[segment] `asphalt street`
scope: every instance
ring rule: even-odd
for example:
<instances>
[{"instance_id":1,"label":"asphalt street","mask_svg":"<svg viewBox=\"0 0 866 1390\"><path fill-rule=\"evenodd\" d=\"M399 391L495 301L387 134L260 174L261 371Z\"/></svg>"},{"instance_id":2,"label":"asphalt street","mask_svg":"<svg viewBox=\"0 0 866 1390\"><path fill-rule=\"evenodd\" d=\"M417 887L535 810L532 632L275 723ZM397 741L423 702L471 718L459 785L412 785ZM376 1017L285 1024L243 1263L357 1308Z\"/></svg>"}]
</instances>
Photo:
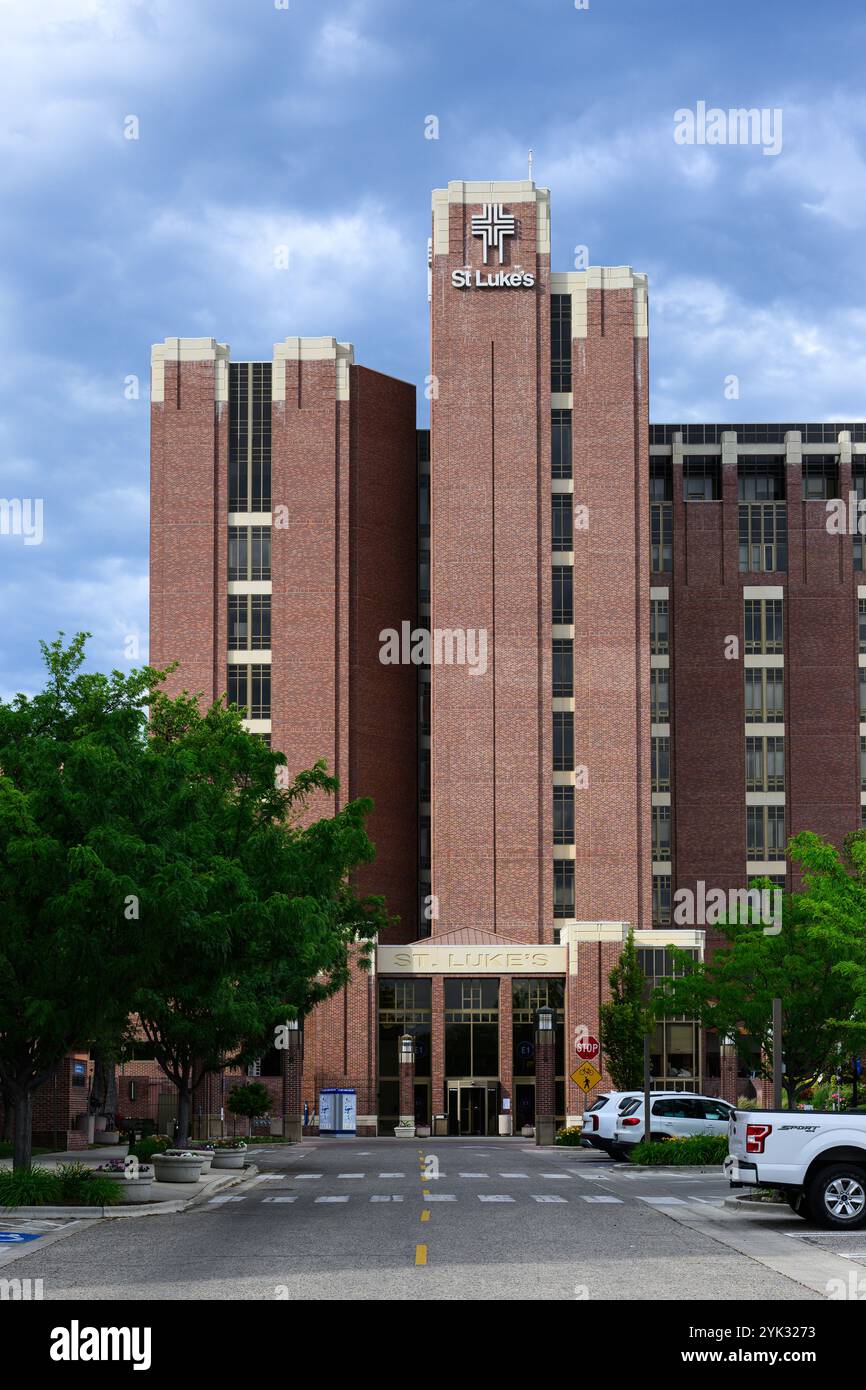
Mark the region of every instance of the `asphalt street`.
<instances>
[{"instance_id":1,"label":"asphalt street","mask_svg":"<svg viewBox=\"0 0 866 1390\"><path fill-rule=\"evenodd\" d=\"M630 1169L584 1149L536 1149L522 1140L401 1140L322 1139L255 1151L258 1176L186 1213L95 1222L64 1229L60 1224L3 1222L7 1231L31 1232L40 1237L17 1247L2 1275L41 1280L44 1300L508 1300L512 1299L791 1300L826 1298L831 1278L866 1276L866 1234L832 1237L789 1214L742 1216L723 1207L730 1189L719 1174Z\"/></svg>"}]
</instances>

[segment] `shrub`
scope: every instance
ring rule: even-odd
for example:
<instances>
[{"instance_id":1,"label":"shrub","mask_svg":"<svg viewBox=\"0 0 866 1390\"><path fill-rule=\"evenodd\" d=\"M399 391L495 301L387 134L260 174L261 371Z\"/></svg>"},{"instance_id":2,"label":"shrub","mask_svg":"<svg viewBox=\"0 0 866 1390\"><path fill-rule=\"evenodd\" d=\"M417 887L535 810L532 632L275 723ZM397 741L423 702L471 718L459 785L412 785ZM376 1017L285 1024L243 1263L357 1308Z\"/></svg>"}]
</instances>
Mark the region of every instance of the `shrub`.
<instances>
[{"instance_id":1,"label":"shrub","mask_svg":"<svg viewBox=\"0 0 866 1390\"><path fill-rule=\"evenodd\" d=\"M129 1148L129 1155L136 1157L140 1163L149 1163L155 1153L162 1153L171 1146L171 1140L166 1136L155 1135L143 1139Z\"/></svg>"},{"instance_id":2,"label":"shrub","mask_svg":"<svg viewBox=\"0 0 866 1390\"><path fill-rule=\"evenodd\" d=\"M579 1146L582 1138L582 1126L571 1126L558 1131L555 1137L555 1144L565 1146Z\"/></svg>"},{"instance_id":3,"label":"shrub","mask_svg":"<svg viewBox=\"0 0 866 1390\"><path fill-rule=\"evenodd\" d=\"M758 1102L756 1098L749 1098L745 1096L742 1096L737 1099L736 1105L738 1110L754 1110L758 1109Z\"/></svg>"},{"instance_id":4,"label":"shrub","mask_svg":"<svg viewBox=\"0 0 866 1390\"><path fill-rule=\"evenodd\" d=\"M727 1136L699 1135L691 1137L651 1142L643 1141L635 1146L630 1155L632 1163L648 1165L690 1165L713 1166L722 1164L728 1152Z\"/></svg>"},{"instance_id":5,"label":"shrub","mask_svg":"<svg viewBox=\"0 0 866 1390\"><path fill-rule=\"evenodd\" d=\"M0 1171L0 1207L35 1206L57 1204L60 1200L60 1185L55 1172L41 1166L35 1165L28 1169Z\"/></svg>"},{"instance_id":6,"label":"shrub","mask_svg":"<svg viewBox=\"0 0 866 1390\"><path fill-rule=\"evenodd\" d=\"M79 1162L58 1165L56 1175L60 1190L60 1202L78 1204L89 1206L102 1205L112 1205L120 1202L122 1195L120 1187L110 1179L99 1175L91 1168Z\"/></svg>"},{"instance_id":7,"label":"shrub","mask_svg":"<svg viewBox=\"0 0 866 1390\"><path fill-rule=\"evenodd\" d=\"M260 1082L251 1082L245 1084L233 1086L229 1093L226 1105L230 1113L251 1118L268 1115L272 1108L272 1101L268 1089Z\"/></svg>"}]
</instances>

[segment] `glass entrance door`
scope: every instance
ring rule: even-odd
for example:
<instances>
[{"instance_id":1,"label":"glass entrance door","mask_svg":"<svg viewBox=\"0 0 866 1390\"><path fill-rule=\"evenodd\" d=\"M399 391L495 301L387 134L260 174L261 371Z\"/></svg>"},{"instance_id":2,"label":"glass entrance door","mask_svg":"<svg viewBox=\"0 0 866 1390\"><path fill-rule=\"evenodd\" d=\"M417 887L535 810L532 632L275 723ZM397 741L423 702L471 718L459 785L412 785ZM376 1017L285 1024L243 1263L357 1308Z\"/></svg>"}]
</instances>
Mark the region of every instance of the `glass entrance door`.
<instances>
[{"instance_id":1,"label":"glass entrance door","mask_svg":"<svg viewBox=\"0 0 866 1390\"><path fill-rule=\"evenodd\" d=\"M483 1137L497 1134L499 1102L499 1082L476 1080L448 1081L448 1134L454 1136Z\"/></svg>"},{"instance_id":2,"label":"glass entrance door","mask_svg":"<svg viewBox=\"0 0 866 1390\"><path fill-rule=\"evenodd\" d=\"M486 1089L480 1086L461 1085L459 1092L459 1134L473 1137L486 1134Z\"/></svg>"}]
</instances>

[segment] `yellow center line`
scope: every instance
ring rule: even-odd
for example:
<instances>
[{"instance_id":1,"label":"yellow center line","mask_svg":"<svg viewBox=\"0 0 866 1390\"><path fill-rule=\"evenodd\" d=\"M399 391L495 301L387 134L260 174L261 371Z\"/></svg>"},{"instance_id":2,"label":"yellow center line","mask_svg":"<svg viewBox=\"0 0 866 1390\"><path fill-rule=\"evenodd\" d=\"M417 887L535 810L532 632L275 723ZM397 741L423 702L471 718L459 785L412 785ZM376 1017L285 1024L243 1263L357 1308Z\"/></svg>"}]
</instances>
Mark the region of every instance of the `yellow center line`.
<instances>
[{"instance_id":1,"label":"yellow center line","mask_svg":"<svg viewBox=\"0 0 866 1390\"><path fill-rule=\"evenodd\" d=\"M415 1254L415 1266L425 1266L427 1263L427 1244L417 1244Z\"/></svg>"},{"instance_id":2,"label":"yellow center line","mask_svg":"<svg viewBox=\"0 0 866 1390\"><path fill-rule=\"evenodd\" d=\"M421 1213L421 1218L420 1218L422 1222L428 1222L430 1218L430 1213L429 1209L424 1209Z\"/></svg>"}]
</instances>

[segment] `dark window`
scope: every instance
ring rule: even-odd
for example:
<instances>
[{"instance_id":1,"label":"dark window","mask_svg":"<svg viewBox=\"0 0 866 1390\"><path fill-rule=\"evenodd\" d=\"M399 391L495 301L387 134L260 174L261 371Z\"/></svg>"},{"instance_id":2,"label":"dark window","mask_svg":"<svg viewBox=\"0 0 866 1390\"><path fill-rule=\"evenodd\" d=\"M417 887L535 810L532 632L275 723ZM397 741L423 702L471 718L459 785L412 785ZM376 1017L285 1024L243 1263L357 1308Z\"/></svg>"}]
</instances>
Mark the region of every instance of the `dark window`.
<instances>
[{"instance_id":1,"label":"dark window","mask_svg":"<svg viewBox=\"0 0 866 1390\"><path fill-rule=\"evenodd\" d=\"M712 457L691 456L683 461L683 497L686 502L707 501L718 500L721 495L720 476L720 459Z\"/></svg>"},{"instance_id":2,"label":"dark window","mask_svg":"<svg viewBox=\"0 0 866 1390\"><path fill-rule=\"evenodd\" d=\"M241 708L248 719L267 719L271 717L271 669L269 664L241 665L232 664L228 668L227 690L228 702Z\"/></svg>"},{"instance_id":3,"label":"dark window","mask_svg":"<svg viewBox=\"0 0 866 1390\"><path fill-rule=\"evenodd\" d=\"M271 580L270 540L270 527L248 527L230 526L228 530L228 580L233 581L260 580Z\"/></svg>"},{"instance_id":4,"label":"dark window","mask_svg":"<svg viewBox=\"0 0 866 1390\"><path fill-rule=\"evenodd\" d=\"M672 881L670 873L653 875L652 884L653 897L652 910L653 925L665 925L671 922L671 885Z\"/></svg>"},{"instance_id":5,"label":"dark window","mask_svg":"<svg viewBox=\"0 0 866 1390\"><path fill-rule=\"evenodd\" d=\"M554 918L573 918L575 911L575 866L573 860L554 860Z\"/></svg>"},{"instance_id":6,"label":"dark window","mask_svg":"<svg viewBox=\"0 0 866 1390\"><path fill-rule=\"evenodd\" d=\"M785 500L785 468L784 459L744 459L738 463L738 494L740 502L771 502Z\"/></svg>"},{"instance_id":7,"label":"dark window","mask_svg":"<svg viewBox=\"0 0 866 1390\"><path fill-rule=\"evenodd\" d=\"M651 571L656 572L666 572L672 570L672 551L673 529L672 506L666 502L652 502L650 506L651 550Z\"/></svg>"},{"instance_id":8,"label":"dark window","mask_svg":"<svg viewBox=\"0 0 866 1390\"><path fill-rule=\"evenodd\" d=\"M229 365L229 510L237 512L271 510L271 363L239 363Z\"/></svg>"},{"instance_id":9,"label":"dark window","mask_svg":"<svg viewBox=\"0 0 866 1390\"><path fill-rule=\"evenodd\" d=\"M839 497L838 466L834 456L809 456L802 461L802 495L804 500L821 500Z\"/></svg>"},{"instance_id":10,"label":"dark window","mask_svg":"<svg viewBox=\"0 0 866 1390\"><path fill-rule=\"evenodd\" d=\"M782 599L747 599L744 603L744 618L745 652L749 654L769 653L780 654L783 650Z\"/></svg>"},{"instance_id":11,"label":"dark window","mask_svg":"<svg viewBox=\"0 0 866 1390\"><path fill-rule=\"evenodd\" d=\"M574 844L574 786L553 786L553 844Z\"/></svg>"},{"instance_id":12,"label":"dark window","mask_svg":"<svg viewBox=\"0 0 866 1390\"><path fill-rule=\"evenodd\" d=\"M656 457L650 459L649 468L649 494L651 502L672 502L672 472L670 460Z\"/></svg>"},{"instance_id":13,"label":"dark window","mask_svg":"<svg viewBox=\"0 0 866 1390\"><path fill-rule=\"evenodd\" d=\"M267 650L270 646L271 624L271 595L230 595L228 602L228 650Z\"/></svg>"},{"instance_id":14,"label":"dark window","mask_svg":"<svg viewBox=\"0 0 866 1390\"><path fill-rule=\"evenodd\" d=\"M572 411L568 409L553 409L552 414L551 437L551 463L552 477L556 479L570 479L572 475Z\"/></svg>"},{"instance_id":15,"label":"dark window","mask_svg":"<svg viewBox=\"0 0 866 1390\"><path fill-rule=\"evenodd\" d=\"M569 711L553 711L553 771L571 771L574 767L574 714Z\"/></svg>"},{"instance_id":16,"label":"dark window","mask_svg":"<svg viewBox=\"0 0 866 1390\"><path fill-rule=\"evenodd\" d=\"M746 791L784 791L784 740L780 737L747 736L746 741Z\"/></svg>"},{"instance_id":17,"label":"dark window","mask_svg":"<svg viewBox=\"0 0 866 1390\"><path fill-rule=\"evenodd\" d=\"M559 393L569 393L572 388L571 373L572 351L571 295L553 294L551 298L551 391Z\"/></svg>"},{"instance_id":18,"label":"dark window","mask_svg":"<svg viewBox=\"0 0 866 1390\"><path fill-rule=\"evenodd\" d=\"M422 735L429 735L431 727L431 684L429 680L419 681L420 721L420 731Z\"/></svg>"},{"instance_id":19,"label":"dark window","mask_svg":"<svg viewBox=\"0 0 866 1390\"><path fill-rule=\"evenodd\" d=\"M419 492L419 534L422 539L427 539L430 535L430 473L421 473L418 480Z\"/></svg>"},{"instance_id":20,"label":"dark window","mask_svg":"<svg viewBox=\"0 0 866 1390\"><path fill-rule=\"evenodd\" d=\"M431 1016L432 984L430 978L380 978L378 994L379 1077L396 1078L399 1074L399 1037L409 1033L415 1039L415 1075L431 1076ZM396 1115L397 1095L394 1098L395 1110L388 1113Z\"/></svg>"},{"instance_id":21,"label":"dark window","mask_svg":"<svg viewBox=\"0 0 866 1390\"><path fill-rule=\"evenodd\" d=\"M430 603L430 554L429 550L421 550L419 557L419 602L424 603Z\"/></svg>"},{"instance_id":22,"label":"dark window","mask_svg":"<svg viewBox=\"0 0 866 1390\"><path fill-rule=\"evenodd\" d=\"M747 860L783 859L785 852L784 806L757 806L747 808Z\"/></svg>"},{"instance_id":23,"label":"dark window","mask_svg":"<svg viewBox=\"0 0 866 1390\"><path fill-rule=\"evenodd\" d=\"M784 697L783 672L781 668L748 668L745 672L745 719L749 722L784 722Z\"/></svg>"},{"instance_id":24,"label":"dark window","mask_svg":"<svg viewBox=\"0 0 866 1390\"><path fill-rule=\"evenodd\" d=\"M573 533L572 498L570 494L554 493L552 497L552 548L555 552L569 551L573 550Z\"/></svg>"},{"instance_id":25,"label":"dark window","mask_svg":"<svg viewBox=\"0 0 866 1390\"><path fill-rule=\"evenodd\" d=\"M671 859L671 806L653 806L651 810L652 814L652 845L653 861L665 861Z\"/></svg>"},{"instance_id":26,"label":"dark window","mask_svg":"<svg viewBox=\"0 0 866 1390\"><path fill-rule=\"evenodd\" d=\"M555 698L572 698L574 689L573 676L573 640L569 638L554 638L552 644L552 693Z\"/></svg>"},{"instance_id":27,"label":"dark window","mask_svg":"<svg viewBox=\"0 0 866 1390\"><path fill-rule=\"evenodd\" d=\"M657 792L665 792L670 790L670 740L668 736L653 736L651 740L651 790Z\"/></svg>"},{"instance_id":28,"label":"dark window","mask_svg":"<svg viewBox=\"0 0 866 1390\"><path fill-rule=\"evenodd\" d=\"M422 816L419 821L420 831L420 846L419 853L421 870L426 870L431 868L431 818L427 816Z\"/></svg>"},{"instance_id":29,"label":"dark window","mask_svg":"<svg viewBox=\"0 0 866 1390\"><path fill-rule=\"evenodd\" d=\"M858 616L859 650L861 654L866 654L866 599L861 598L858 602Z\"/></svg>"},{"instance_id":30,"label":"dark window","mask_svg":"<svg viewBox=\"0 0 866 1390\"><path fill-rule=\"evenodd\" d=\"M667 599L652 599L651 604L651 652L656 655L663 655L669 652L669 607Z\"/></svg>"},{"instance_id":31,"label":"dark window","mask_svg":"<svg viewBox=\"0 0 866 1390\"><path fill-rule=\"evenodd\" d=\"M552 572L552 623L557 624L571 624L573 620L573 571L571 566L554 565Z\"/></svg>"},{"instance_id":32,"label":"dark window","mask_svg":"<svg viewBox=\"0 0 866 1390\"><path fill-rule=\"evenodd\" d=\"M783 571L787 570L787 523L785 503L751 502L739 505L739 571L752 573Z\"/></svg>"},{"instance_id":33,"label":"dark window","mask_svg":"<svg viewBox=\"0 0 866 1390\"><path fill-rule=\"evenodd\" d=\"M668 722L670 715L669 682L669 669L653 668L650 673L651 683L651 718L653 722L660 723Z\"/></svg>"},{"instance_id":34,"label":"dark window","mask_svg":"<svg viewBox=\"0 0 866 1390\"><path fill-rule=\"evenodd\" d=\"M445 1029L445 1071L447 1076L460 1077L499 1077L499 979L446 979L444 983Z\"/></svg>"}]
</instances>

